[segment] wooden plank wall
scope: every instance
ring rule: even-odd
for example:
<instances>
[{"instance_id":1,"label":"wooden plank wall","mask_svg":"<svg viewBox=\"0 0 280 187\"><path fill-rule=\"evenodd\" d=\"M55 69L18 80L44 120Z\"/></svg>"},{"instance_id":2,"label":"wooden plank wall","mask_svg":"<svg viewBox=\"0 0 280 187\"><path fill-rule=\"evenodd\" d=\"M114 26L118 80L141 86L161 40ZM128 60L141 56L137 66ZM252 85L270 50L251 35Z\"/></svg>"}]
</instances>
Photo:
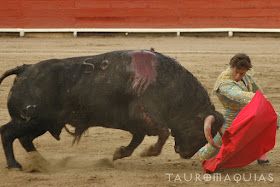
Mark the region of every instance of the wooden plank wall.
<instances>
[{"instance_id":1,"label":"wooden plank wall","mask_svg":"<svg viewBox=\"0 0 280 187\"><path fill-rule=\"evenodd\" d=\"M280 0L0 0L0 28L226 28L230 27L235 28L280 28Z\"/></svg>"}]
</instances>

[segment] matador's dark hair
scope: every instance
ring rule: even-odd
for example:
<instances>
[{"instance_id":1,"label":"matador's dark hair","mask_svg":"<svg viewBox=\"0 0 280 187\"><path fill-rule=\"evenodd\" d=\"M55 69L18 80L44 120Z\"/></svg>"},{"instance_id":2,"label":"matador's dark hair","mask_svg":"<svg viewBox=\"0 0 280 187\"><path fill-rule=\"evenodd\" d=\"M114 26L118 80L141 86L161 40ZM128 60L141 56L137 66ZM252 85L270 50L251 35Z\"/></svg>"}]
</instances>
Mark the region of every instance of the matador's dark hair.
<instances>
[{"instance_id":1,"label":"matador's dark hair","mask_svg":"<svg viewBox=\"0 0 280 187\"><path fill-rule=\"evenodd\" d=\"M246 68L248 71L251 67L252 68L251 60L250 60L249 56L243 53L239 53L237 54L231 58L230 62L229 64L231 68L237 67L235 68L239 69L242 68Z\"/></svg>"}]
</instances>

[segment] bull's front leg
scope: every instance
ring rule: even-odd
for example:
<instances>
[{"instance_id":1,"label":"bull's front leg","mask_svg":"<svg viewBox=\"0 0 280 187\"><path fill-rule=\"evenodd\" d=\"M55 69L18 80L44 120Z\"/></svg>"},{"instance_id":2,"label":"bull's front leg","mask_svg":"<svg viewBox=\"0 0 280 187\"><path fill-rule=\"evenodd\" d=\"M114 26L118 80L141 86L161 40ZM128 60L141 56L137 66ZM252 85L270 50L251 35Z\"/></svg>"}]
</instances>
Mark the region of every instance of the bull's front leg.
<instances>
[{"instance_id":1,"label":"bull's front leg","mask_svg":"<svg viewBox=\"0 0 280 187\"><path fill-rule=\"evenodd\" d=\"M167 127L165 127L158 131L159 133L158 138L158 142L157 140L156 144L152 145L147 149L142 152L141 155L142 157L157 156L161 153L163 145L164 145L170 134L170 133Z\"/></svg>"},{"instance_id":2,"label":"bull's front leg","mask_svg":"<svg viewBox=\"0 0 280 187\"><path fill-rule=\"evenodd\" d=\"M3 125L0 129L2 143L3 147L7 162L7 168L17 168L21 169L23 167L15 160L13 148L13 143L16 138L17 138L14 132L16 129L15 125L11 122L10 122L5 125Z\"/></svg>"},{"instance_id":3,"label":"bull's front leg","mask_svg":"<svg viewBox=\"0 0 280 187\"><path fill-rule=\"evenodd\" d=\"M133 134L133 137L129 145L125 147L126 146L121 146L120 148L116 149L116 150L113 156L113 160L121 159L122 158L131 156L135 149L140 145L143 140L145 135L141 133L137 134Z\"/></svg>"}]
</instances>

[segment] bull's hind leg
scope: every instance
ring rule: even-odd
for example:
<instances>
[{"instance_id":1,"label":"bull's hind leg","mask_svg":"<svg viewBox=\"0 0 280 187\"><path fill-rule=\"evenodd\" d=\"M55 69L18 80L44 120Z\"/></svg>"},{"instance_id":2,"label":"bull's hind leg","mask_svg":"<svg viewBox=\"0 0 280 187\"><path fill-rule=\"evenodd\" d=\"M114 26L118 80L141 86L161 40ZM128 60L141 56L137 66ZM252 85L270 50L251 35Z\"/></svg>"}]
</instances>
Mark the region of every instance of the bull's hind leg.
<instances>
[{"instance_id":1,"label":"bull's hind leg","mask_svg":"<svg viewBox=\"0 0 280 187\"><path fill-rule=\"evenodd\" d=\"M16 133L13 132L17 131L13 128L16 128L16 125L11 122L10 122L6 124L2 126L1 126L0 130L1 134L1 138L3 147L5 154L7 162L7 168L22 168L22 166L15 160L13 148L13 143L16 138L17 138Z\"/></svg>"},{"instance_id":2,"label":"bull's hind leg","mask_svg":"<svg viewBox=\"0 0 280 187\"><path fill-rule=\"evenodd\" d=\"M156 130L156 132L159 132L158 137L158 142L157 140L156 144L152 145L147 149L142 152L141 155L142 157L157 156L161 153L163 145L164 145L170 134L170 133L167 127L164 127L159 130Z\"/></svg>"},{"instance_id":3,"label":"bull's hind leg","mask_svg":"<svg viewBox=\"0 0 280 187\"><path fill-rule=\"evenodd\" d=\"M140 145L144 138L145 134L140 133L138 134L134 133L136 134L133 134L133 137L129 145L125 147L123 146L119 147L121 148L116 149L116 150L113 156L113 160L121 159L122 158L131 156L134 150Z\"/></svg>"},{"instance_id":4,"label":"bull's hind leg","mask_svg":"<svg viewBox=\"0 0 280 187\"><path fill-rule=\"evenodd\" d=\"M26 124L17 124L12 121L2 126L0 130L1 134L2 143L5 154L7 161L7 168L22 168L22 166L15 160L13 148L13 143L16 138L18 138L23 147L29 152L32 151L36 151L36 149L31 141L35 138L41 135L47 131L39 130L36 128L38 125L30 123Z\"/></svg>"}]
</instances>

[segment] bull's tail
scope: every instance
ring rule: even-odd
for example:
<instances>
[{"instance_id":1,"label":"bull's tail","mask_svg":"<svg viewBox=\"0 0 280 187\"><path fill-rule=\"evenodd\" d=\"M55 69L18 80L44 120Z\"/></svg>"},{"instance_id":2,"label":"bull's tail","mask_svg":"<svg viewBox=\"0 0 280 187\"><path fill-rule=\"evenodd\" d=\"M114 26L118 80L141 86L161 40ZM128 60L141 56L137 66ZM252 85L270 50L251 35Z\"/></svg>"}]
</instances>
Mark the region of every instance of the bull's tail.
<instances>
[{"instance_id":1,"label":"bull's tail","mask_svg":"<svg viewBox=\"0 0 280 187\"><path fill-rule=\"evenodd\" d=\"M21 66L18 66L15 68L8 70L4 73L1 75L0 80L0 86L2 82L6 77L7 77L11 75L18 75L22 72L28 67L31 65L25 65L25 64Z\"/></svg>"}]
</instances>

